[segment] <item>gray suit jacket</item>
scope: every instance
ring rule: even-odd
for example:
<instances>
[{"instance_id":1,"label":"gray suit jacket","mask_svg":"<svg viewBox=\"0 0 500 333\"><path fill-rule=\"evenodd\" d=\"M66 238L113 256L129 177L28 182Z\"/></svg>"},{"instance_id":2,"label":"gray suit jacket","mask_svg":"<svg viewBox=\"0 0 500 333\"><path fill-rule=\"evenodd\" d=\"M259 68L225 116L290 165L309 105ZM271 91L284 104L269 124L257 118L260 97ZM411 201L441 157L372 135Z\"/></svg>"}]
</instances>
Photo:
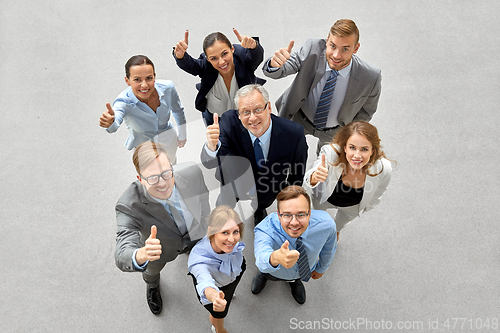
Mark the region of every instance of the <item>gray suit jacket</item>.
<instances>
[{"instance_id":1,"label":"gray suit jacket","mask_svg":"<svg viewBox=\"0 0 500 333\"><path fill-rule=\"evenodd\" d=\"M280 116L290 119L302 106L311 91L321 79L325 72L326 64L326 39L308 39L298 52L293 52L285 64L276 71L269 71L269 59L264 63L263 71L266 76L276 79L282 78L292 74L298 73L291 85L279 98L275 103ZM341 127L355 120L370 121L376 110L381 89L381 73L380 69L362 60L354 54L352 58L352 66L346 94L337 119Z\"/></svg>"},{"instance_id":2,"label":"gray suit jacket","mask_svg":"<svg viewBox=\"0 0 500 333\"><path fill-rule=\"evenodd\" d=\"M188 162L175 165L174 170L175 185L194 218L191 228L183 238L174 221L164 207L150 196L142 184L138 181L133 182L118 201L116 205L117 231L115 258L116 265L120 270L130 272L135 271L132 261L133 252L144 245L151 232L151 225L157 225L157 238L161 240L162 252L159 261L166 262L174 260L183 249L185 243L190 249L200 239L206 235L208 217L210 213L209 195L200 167L193 162Z\"/></svg>"}]
</instances>

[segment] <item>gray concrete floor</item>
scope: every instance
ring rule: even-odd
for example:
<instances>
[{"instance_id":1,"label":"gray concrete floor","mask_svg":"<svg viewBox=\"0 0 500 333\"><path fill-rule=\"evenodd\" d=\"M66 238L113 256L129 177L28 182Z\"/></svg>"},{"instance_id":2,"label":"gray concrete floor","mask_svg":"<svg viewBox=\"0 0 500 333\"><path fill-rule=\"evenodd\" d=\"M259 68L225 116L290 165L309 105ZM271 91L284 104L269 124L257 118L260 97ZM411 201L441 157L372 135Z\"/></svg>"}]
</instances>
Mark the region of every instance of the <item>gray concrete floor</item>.
<instances>
[{"instance_id":1,"label":"gray concrete floor","mask_svg":"<svg viewBox=\"0 0 500 333\"><path fill-rule=\"evenodd\" d=\"M165 268L161 283L165 309L159 317L151 314L145 301L145 286L140 274L123 274L114 265L115 227L114 204L135 176L130 153L123 146L128 132L124 127L111 136L98 127L98 116L125 86L123 65L132 54L147 54L156 64L158 77L175 82L189 120L187 146L178 152L179 161L197 160L205 130L194 105L196 79L178 69L171 55L172 48L189 28L190 54L199 55L204 36L219 29L236 42L231 30L234 26L243 34L259 36L267 57L294 38L297 49L309 37L326 37L329 28L339 17L356 20L362 36L358 55L382 68L383 88L379 108L372 122L378 127L387 156L398 162L389 188L378 207L345 228L334 263L322 279L306 284L308 301L302 307L294 302L285 284L271 283L260 296L251 295L250 284L255 271L251 232L245 235L249 267L240 284L226 323L231 332L353 331L358 332L482 332L497 331L500 314L500 233L495 208L499 199L498 121L500 51L498 1L322 1L281 3L265 1L211 2L133 1L20 1L2 1L0 16L1 169L0 252L4 257L0 278L0 324L3 332L211 332L207 313L197 301L187 270L187 256L182 256ZM273 102L292 81L288 79L267 82Z\"/></svg>"}]
</instances>

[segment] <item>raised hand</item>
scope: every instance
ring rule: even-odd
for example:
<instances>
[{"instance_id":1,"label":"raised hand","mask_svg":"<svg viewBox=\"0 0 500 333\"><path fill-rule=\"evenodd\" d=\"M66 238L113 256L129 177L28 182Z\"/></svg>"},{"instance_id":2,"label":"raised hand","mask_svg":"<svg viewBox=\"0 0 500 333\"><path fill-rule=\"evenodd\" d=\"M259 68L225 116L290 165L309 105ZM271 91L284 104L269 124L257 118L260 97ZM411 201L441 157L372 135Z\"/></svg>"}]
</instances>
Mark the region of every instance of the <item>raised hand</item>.
<instances>
[{"instance_id":1,"label":"raised hand","mask_svg":"<svg viewBox=\"0 0 500 333\"><path fill-rule=\"evenodd\" d=\"M156 238L157 232L157 228L154 224L151 228L151 233L145 243L145 246L139 249L136 254L136 260L139 265L141 265L145 262L149 260L150 261L154 261L159 259L162 252L161 247L160 240Z\"/></svg>"},{"instance_id":2,"label":"raised hand","mask_svg":"<svg viewBox=\"0 0 500 333\"><path fill-rule=\"evenodd\" d=\"M328 175L328 169L326 163L326 158L325 154L322 154L322 161L320 165L318 166L317 170L312 173L311 175L311 179L310 181L313 186L317 184L319 182L324 182L326 179Z\"/></svg>"},{"instance_id":3,"label":"raised hand","mask_svg":"<svg viewBox=\"0 0 500 333\"><path fill-rule=\"evenodd\" d=\"M238 31L234 28L233 27L233 31L235 34L242 47L250 49L255 49L257 45L257 43L253 38L246 36L244 36L240 35Z\"/></svg>"},{"instance_id":4,"label":"raised hand","mask_svg":"<svg viewBox=\"0 0 500 333\"><path fill-rule=\"evenodd\" d=\"M213 152L216 150L219 139L220 132L218 120L218 114L214 112L213 117L214 122L212 125L208 126L206 131L207 141L207 146L209 150Z\"/></svg>"},{"instance_id":5,"label":"raised hand","mask_svg":"<svg viewBox=\"0 0 500 333\"><path fill-rule=\"evenodd\" d=\"M227 302L224 298L225 296L223 292L224 291L219 291L213 300L213 310L217 312L222 312L224 311L227 304Z\"/></svg>"},{"instance_id":6,"label":"raised hand","mask_svg":"<svg viewBox=\"0 0 500 333\"><path fill-rule=\"evenodd\" d=\"M271 264L274 266L278 266L273 264L273 261L281 265L286 268L291 268L297 261L300 255L300 253L296 250L289 250L289 243L287 239L282 245L281 248L273 252L270 259L271 259Z\"/></svg>"},{"instance_id":7,"label":"raised hand","mask_svg":"<svg viewBox=\"0 0 500 333\"><path fill-rule=\"evenodd\" d=\"M177 59L181 59L185 56L184 55L188 48L188 38L189 34L188 30L186 30L184 38L184 40L180 40L176 45L174 51L175 55Z\"/></svg>"},{"instance_id":8,"label":"raised hand","mask_svg":"<svg viewBox=\"0 0 500 333\"><path fill-rule=\"evenodd\" d=\"M294 41L292 40L291 40L287 48L282 48L275 52L274 56L271 59L270 65L275 68L279 68L290 58L290 54L292 49L294 45Z\"/></svg>"},{"instance_id":9,"label":"raised hand","mask_svg":"<svg viewBox=\"0 0 500 333\"><path fill-rule=\"evenodd\" d=\"M113 124L114 120L114 112L110 104L111 103L106 103L107 110L101 115L99 125L104 128L108 128Z\"/></svg>"}]
</instances>

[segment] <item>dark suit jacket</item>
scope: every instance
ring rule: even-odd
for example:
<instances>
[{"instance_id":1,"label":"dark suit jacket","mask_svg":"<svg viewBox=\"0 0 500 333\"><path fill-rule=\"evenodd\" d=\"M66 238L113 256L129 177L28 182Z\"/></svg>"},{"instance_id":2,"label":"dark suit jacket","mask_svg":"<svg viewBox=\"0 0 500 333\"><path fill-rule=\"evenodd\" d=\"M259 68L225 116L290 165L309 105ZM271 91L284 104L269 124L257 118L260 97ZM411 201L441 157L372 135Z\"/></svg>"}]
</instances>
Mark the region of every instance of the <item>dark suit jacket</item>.
<instances>
[{"instance_id":1,"label":"dark suit jacket","mask_svg":"<svg viewBox=\"0 0 500 333\"><path fill-rule=\"evenodd\" d=\"M263 71L266 76L277 79L297 73L291 85L279 98L275 103L280 116L289 119L300 109L308 97L309 93L317 84L324 75L327 61L325 56L326 46L326 39L308 39L298 52L293 52L285 64L276 71L270 71L268 66L269 60L264 63ZM339 124L343 126L353 121L370 121L376 110L381 90L381 73L380 69L366 62L354 54L352 58L352 67L345 97L337 118Z\"/></svg>"},{"instance_id":2,"label":"dark suit jacket","mask_svg":"<svg viewBox=\"0 0 500 333\"><path fill-rule=\"evenodd\" d=\"M216 81L219 73L210 63L203 52L198 59L194 59L186 52L182 59L177 59L173 51L174 58L180 68L189 73L196 76L200 76L201 82L197 87L199 91L195 100L195 108L202 112L205 111L207 102L206 96L212 88ZM233 44L235 50L233 56L233 60L235 67L235 74L237 83L239 88L249 84L257 83L262 85L267 81L256 77L254 72L262 61L264 52L258 37L253 37L257 42L257 47L254 49L246 49L237 44Z\"/></svg>"},{"instance_id":3,"label":"dark suit jacket","mask_svg":"<svg viewBox=\"0 0 500 333\"><path fill-rule=\"evenodd\" d=\"M207 233L207 220L210 213L209 196L201 170L193 161L174 165L174 177L175 185L194 218L193 223L188 233L183 238L174 221L164 207L150 196L142 184L138 181L133 182L118 201L115 208L117 221L117 240L115 256L116 265L123 271L135 271L132 262L132 255L135 250L143 246L150 235L152 225L157 225L157 238L161 240L162 252L159 261L167 262L174 260L183 249L186 242L190 248Z\"/></svg>"},{"instance_id":4,"label":"dark suit jacket","mask_svg":"<svg viewBox=\"0 0 500 333\"><path fill-rule=\"evenodd\" d=\"M259 171L255 158L253 146L248 130L243 127L236 110L230 110L223 114L219 120L220 134L219 138L220 146L218 153L222 165L217 172L218 177L222 175L226 184L235 179L251 167L256 185L259 208L268 208L282 189L289 185L301 185L305 171L308 147L305 139L303 126L286 119L271 115L272 127L268 159L263 169ZM218 167L218 160L209 158L203 146L201 156L201 162L208 168ZM235 161L234 157L241 157Z\"/></svg>"}]
</instances>

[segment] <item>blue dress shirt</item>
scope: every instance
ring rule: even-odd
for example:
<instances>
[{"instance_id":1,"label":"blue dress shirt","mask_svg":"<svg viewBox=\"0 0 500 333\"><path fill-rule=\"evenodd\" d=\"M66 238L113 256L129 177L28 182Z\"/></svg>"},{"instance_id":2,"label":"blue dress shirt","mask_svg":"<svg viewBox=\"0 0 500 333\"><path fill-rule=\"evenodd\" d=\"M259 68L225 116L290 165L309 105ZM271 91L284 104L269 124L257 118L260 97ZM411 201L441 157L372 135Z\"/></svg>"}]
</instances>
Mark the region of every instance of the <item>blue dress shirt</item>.
<instances>
[{"instance_id":1,"label":"blue dress shirt","mask_svg":"<svg viewBox=\"0 0 500 333\"><path fill-rule=\"evenodd\" d=\"M124 120L130 133L125 145L130 150L148 140L155 140L162 132L166 136L165 140L159 140L163 143L168 144L176 135L174 126L169 118L172 112L178 127L178 140L186 140L186 121L183 108L178 94L172 81L164 80L156 80L155 87L158 93L160 101L160 105L155 112L146 104L138 100L132 91L131 87L129 87L119 94L115 100L112 107L115 114L115 118L114 122L107 130L110 134L116 131ZM171 132L166 131L171 130Z\"/></svg>"},{"instance_id":2,"label":"blue dress shirt","mask_svg":"<svg viewBox=\"0 0 500 333\"><path fill-rule=\"evenodd\" d=\"M299 270L297 264L288 269L280 265L273 267L270 263L270 257L272 252L279 249L286 240L289 240L289 250L296 250L296 239L289 236L282 228L277 213L272 213L255 227L254 252L256 260L256 265L261 272L269 274L277 278L285 280L294 280L300 278ZM324 273L331 263L334 257L337 246L336 231L336 226L334 221L329 214L324 211L318 210L311 210L311 215L308 227L301 236L305 247L311 271L315 271L319 273Z\"/></svg>"},{"instance_id":3,"label":"blue dress shirt","mask_svg":"<svg viewBox=\"0 0 500 333\"><path fill-rule=\"evenodd\" d=\"M243 256L242 251L246 245L242 242L238 242L233 249L231 253L224 253L220 254L215 252L212 247L208 236L204 236L191 250L188 261L188 268L191 274L196 278L197 284L196 288L202 304L205 305L212 303L205 297L204 290L209 287L219 291L219 287L225 286L233 282L242 271L241 267L243 262Z\"/></svg>"}]
</instances>

